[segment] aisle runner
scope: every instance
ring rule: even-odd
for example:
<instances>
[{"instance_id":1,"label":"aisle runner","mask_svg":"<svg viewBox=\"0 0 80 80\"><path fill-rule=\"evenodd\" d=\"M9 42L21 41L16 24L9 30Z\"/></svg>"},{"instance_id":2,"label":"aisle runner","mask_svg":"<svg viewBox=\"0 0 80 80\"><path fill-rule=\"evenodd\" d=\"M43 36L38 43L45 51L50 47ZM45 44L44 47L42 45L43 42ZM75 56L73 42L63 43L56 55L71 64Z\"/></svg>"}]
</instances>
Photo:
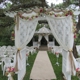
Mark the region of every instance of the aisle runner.
<instances>
[{"instance_id":1,"label":"aisle runner","mask_svg":"<svg viewBox=\"0 0 80 80\"><path fill-rule=\"evenodd\" d=\"M50 61L48 55L46 51L39 51L35 61L31 72L30 79L37 80L47 80L56 79L56 77L53 69Z\"/></svg>"}]
</instances>

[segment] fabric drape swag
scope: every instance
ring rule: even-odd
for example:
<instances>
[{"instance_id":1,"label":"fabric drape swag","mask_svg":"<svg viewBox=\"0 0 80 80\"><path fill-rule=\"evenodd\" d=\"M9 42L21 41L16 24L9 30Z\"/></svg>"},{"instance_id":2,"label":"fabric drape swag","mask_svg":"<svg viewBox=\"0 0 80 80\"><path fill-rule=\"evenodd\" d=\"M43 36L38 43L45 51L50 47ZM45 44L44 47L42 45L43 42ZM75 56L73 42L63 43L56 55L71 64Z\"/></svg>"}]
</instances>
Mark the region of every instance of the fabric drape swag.
<instances>
[{"instance_id":1,"label":"fabric drape swag","mask_svg":"<svg viewBox=\"0 0 80 80\"><path fill-rule=\"evenodd\" d=\"M15 36L16 34L15 39L15 45L17 48L21 48L22 50L22 48L27 47L25 46L29 43L33 36L38 22L38 19L36 19L29 21L24 20L26 19L19 18L19 29L17 31L17 26L15 26Z\"/></svg>"},{"instance_id":2,"label":"fabric drape swag","mask_svg":"<svg viewBox=\"0 0 80 80\"><path fill-rule=\"evenodd\" d=\"M42 35L39 35L38 42L38 47L39 49L41 38L42 40Z\"/></svg>"},{"instance_id":3,"label":"fabric drape swag","mask_svg":"<svg viewBox=\"0 0 80 80\"><path fill-rule=\"evenodd\" d=\"M24 49L28 43L29 43L33 36L38 22L38 19L34 19L30 21L28 21L19 17L19 20L17 19L17 21L16 22L18 23L15 25L15 45L19 51L19 53L17 53L18 55L17 54L18 70L19 70L19 74L18 74L18 80L22 80L24 76L24 73L26 70L25 68L27 68L25 67L26 65L25 64L27 63L25 62L26 60L25 59L26 59L26 57L22 56L23 52L21 52L24 49L24 52L26 49ZM24 63L24 66L21 65ZM25 58L24 61L23 58ZM22 71L20 72L20 71ZM18 27L18 28L17 28ZM26 54L26 53L25 53ZM26 55L25 55L26 56ZM22 64L21 64L22 63ZM22 66L22 67L21 67ZM23 72L24 71L24 72ZM21 73L22 73L22 74ZM21 76L22 76L22 77Z\"/></svg>"},{"instance_id":4,"label":"fabric drape swag","mask_svg":"<svg viewBox=\"0 0 80 80\"><path fill-rule=\"evenodd\" d=\"M72 18L71 16L63 17L53 17L47 16L47 20L51 29L52 33L57 41L63 48L63 49L67 50L71 50L72 49L74 40L73 35L72 29L73 25Z\"/></svg>"},{"instance_id":5,"label":"fabric drape swag","mask_svg":"<svg viewBox=\"0 0 80 80\"><path fill-rule=\"evenodd\" d=\"M44 34L44 37L48 43L49 39L47 33L45 36Z\"/></svg>"},{"instance_id":6,"label":"fabric drape swag","mask_svg":"<svg viewBox=\"0 0 80 80\"><path fill-rule=\"evenodd\" d=\"M72 29L73 25L72 16L60 17L53 17L47 16L47 20L51 29L52 33L57 41L62 47L64 50L69 51L69 55L67 57L67 62L66 71L72 73L70 74L74 75L73 72L73 68L75 71L75 66L73 60L73 55L72 51L73 47L74 39L73 35L74 37L73 31L73 27Z\"/></svg>"},{"instance_id":7,"label":"fabric drape swag","mask_svg":"<svg viewBox=\"0 0 80 80\"><path fill-rule=\"evenodd\" d=\"M50 35L47 34L43 36L45 37L43 38L45 38L47 42L47 47L48 45L49 40L48 36Z\"/></svg>"}]
</instances>

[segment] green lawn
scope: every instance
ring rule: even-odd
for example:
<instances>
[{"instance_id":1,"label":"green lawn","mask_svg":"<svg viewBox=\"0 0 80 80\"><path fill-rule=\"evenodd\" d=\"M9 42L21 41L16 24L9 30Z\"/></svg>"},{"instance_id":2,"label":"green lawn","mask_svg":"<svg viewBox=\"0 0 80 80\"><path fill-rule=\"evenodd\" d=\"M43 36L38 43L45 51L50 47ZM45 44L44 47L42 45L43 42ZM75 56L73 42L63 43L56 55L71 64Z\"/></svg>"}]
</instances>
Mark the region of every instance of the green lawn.
<instances>
[{"instance_id":1,"label":"green lawn","mask_svg":"<svg viewBox=\"0 0 80 80\"><path fill-rule=\"evenodd\" d=\"M59 66L55 65L57 60L56 57L56 55L55 55L50 52L48 52L48 56L49 56L51 62L54 69L55 75L56 73L57 80L63 80L62 77L62 56L60 54L59 59Z\"/></svg>"},{"instance_id":2,"label":"green lawn","mask_svg":"<svg viewBox=\"0 0 80 80\"><path fill-rule=\"evenodd\" d=\"M55 65L56 61L56 56L50 52L48 52L48 56L49 56L51 62L54 69L54 71L56 75L57 79L55 80L63 80L62 77L62 56L60 54L59 59L60 66L59 64L59 66ZM29 80L30 75L31 71L32 68L37 54L37 53L29 56L29 62L30 66L27 66L26 69L26 74L24 78L24 80ZM7 77L2 75L1 66L0 68L0 80L7 80ZM70 80L78 80L78 78L76 77L72 77L72 79ZM14 80L17 80L17 75L15 75L14 78Z\"/></svg>"},{"instance_id":3,"label":"green lawn","mask_svg":"<svg viewBox=\"0 0 80 80\"><path fill-rule=\"evenodd\" d=\"M30 66L27 66L26 69L26 74L24 78L24 80L29 80L30 74L35 60L37 53L36 54L30 55L29 60L29 62Z\"/></svg>"}]
</instances>

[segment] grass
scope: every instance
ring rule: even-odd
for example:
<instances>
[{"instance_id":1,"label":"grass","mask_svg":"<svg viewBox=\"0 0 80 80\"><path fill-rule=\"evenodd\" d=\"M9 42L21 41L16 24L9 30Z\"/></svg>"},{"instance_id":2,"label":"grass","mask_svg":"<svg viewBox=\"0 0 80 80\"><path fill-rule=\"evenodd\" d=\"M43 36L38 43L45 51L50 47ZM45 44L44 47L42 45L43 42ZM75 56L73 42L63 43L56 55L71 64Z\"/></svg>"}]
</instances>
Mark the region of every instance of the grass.
<instances>
[{"instance_id":1,"label":"grass","mask_svg":"<svg viewBox=\"0 0 80 80\"><path fill-rule=\"evenodd\" d=\"M30 66L27 66L26 69L26 74L24 78L24 80L30 80L29 77L30 79L30 74L35 60L37 53L36 54L30 55L28 62L29 62Z\"/></svg>"},{"instance_id":2,"label":"grass","mask_svg":"<svg viewBox=\"0 0 80 80\"><path fill-rule=\"evenodd\" d=\"M59 59L59 66L55 65L57 60L56 57L56 55L55 55L50 52L48 52L48 55L52 64L55 74L57 78L57 80L63 80L62 77L62 56L60 54Z\"/></svg>"},{"instance_id":3,"label":"grass","mask_svg":"<svg viewBox=\"0 0 80 80\"><path fill-rule=\"evenodd\" d=\"M55 65L57 58L56 60L56 55L55 55L50 52L48 52L48 55L52 64L53 68L57 78L56 80L63 80L62 75L62 56L60 54L59 59L59 66ZM80 80L76 77L78 76L73 76L72 75L71 80Z\"/></svg>"}]
</instances>

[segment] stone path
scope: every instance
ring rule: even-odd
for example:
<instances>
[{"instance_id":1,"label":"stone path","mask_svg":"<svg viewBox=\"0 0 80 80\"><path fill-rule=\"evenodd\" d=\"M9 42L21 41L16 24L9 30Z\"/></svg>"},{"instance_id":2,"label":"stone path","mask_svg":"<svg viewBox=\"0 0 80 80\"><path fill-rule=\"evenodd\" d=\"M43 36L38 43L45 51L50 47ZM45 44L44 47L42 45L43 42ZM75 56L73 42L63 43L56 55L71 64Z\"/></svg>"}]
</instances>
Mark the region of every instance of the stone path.
<instances>
[{"instance_id":1,"label":"stone path","mask_svg":"<svg viewBox=\"0 0 80 80\"><path fill-rule=\"evenodd\" d=\"M56 77L53 69L50 61L48 56L47 51L39 51L35 60L32 70L30 75L30 79L35 80L47 80L56 79Z\"/></svg>"}]
</instances>

